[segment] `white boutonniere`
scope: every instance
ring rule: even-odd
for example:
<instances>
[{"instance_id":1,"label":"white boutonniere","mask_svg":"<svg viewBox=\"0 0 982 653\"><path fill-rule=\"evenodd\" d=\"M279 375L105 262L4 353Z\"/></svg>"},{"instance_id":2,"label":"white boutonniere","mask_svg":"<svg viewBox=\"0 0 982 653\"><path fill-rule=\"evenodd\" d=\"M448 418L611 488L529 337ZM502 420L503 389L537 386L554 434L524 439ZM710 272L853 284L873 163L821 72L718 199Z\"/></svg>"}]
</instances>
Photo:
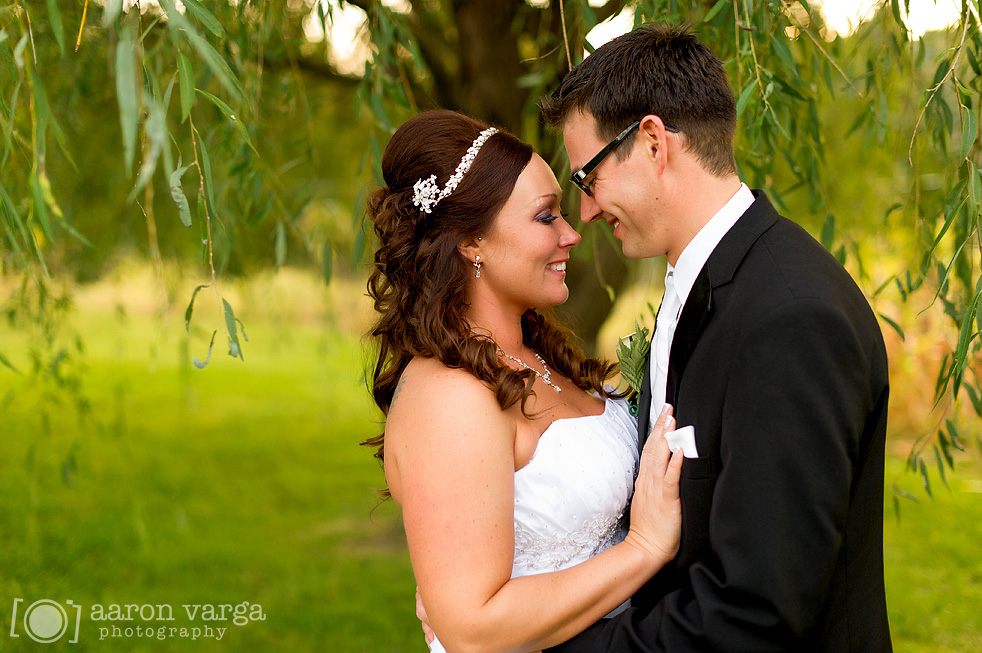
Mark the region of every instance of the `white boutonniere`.
<instances>
[{"instance_id":1,"label":"white boutonniere","mask_svg":"<svg viewBox=\"0 0 982 653\"><path fill-rule=\"evenodd\" d=\"M616 351L619 371L622 378L628 385L626 396L628 400L631 414L636 416L643 382L646 362L650 348L649 329L640 325L636 320L634 332L621 338Z\"/></svg>"}]
</instances>

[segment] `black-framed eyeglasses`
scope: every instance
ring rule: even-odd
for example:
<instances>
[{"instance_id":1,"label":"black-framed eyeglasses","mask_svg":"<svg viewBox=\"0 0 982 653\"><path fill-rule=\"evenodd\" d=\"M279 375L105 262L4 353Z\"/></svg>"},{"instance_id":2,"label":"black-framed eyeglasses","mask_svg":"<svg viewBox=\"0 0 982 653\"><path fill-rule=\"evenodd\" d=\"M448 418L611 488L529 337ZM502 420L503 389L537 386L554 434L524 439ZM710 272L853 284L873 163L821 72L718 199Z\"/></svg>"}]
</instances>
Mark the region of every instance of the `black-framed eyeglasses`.
<instances>
[{"instance_id":1,"label":"black-framed eyeglasses","mask_svg":"<svg viewBox=\"0 0 982 653\"><path fill-rule=\"evenodd\" d=\"M609 154L615 150L631 133L635 129L639 126L641 121L639 120L634 122L626 128L604 147L600 152L581 168L571 175L570 181L582 190L586 195L591 196L593 195L592 187L583 181L591 174ZM679 133L678 129L664 123L665 130L674 133Z\"/></svg>"}]
</instances>

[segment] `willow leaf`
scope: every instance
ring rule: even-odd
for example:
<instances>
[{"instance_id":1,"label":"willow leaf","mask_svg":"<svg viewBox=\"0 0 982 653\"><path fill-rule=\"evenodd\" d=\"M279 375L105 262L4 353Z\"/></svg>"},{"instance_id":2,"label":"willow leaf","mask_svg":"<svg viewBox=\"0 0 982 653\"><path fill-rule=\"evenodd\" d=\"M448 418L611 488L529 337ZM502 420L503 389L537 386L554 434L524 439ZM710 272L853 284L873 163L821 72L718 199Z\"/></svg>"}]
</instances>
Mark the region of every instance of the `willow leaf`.
<instances>
[{"instance_id":1,"label":"willow leaf","mask_svg":"<svg viewBox=\"0 0 982 653\"><path fill-rule=\"evenodd\" d=\"M181 221L187 227L191 226L192 222L189 204L186 196L182 188L181 179L185 172L193 163L186 166L181 166L182 162L180 158L178 162L178 168L169 176L169 181L171 196L178 208Z\"/></svg>"},{"instance_id":2,"label":"willow leaf","mask_svg":"<svg viewBox=\"0 0 982 653\"><path fill-rule=\"evenodd\" d=\"M933 445L933 447L936 459L936 462L940 477L942 481L946 488L950 489L947 482L946 478L945 467L938 445Z\"/></svg>"},{"instance_id":3,"label":"willow leaf","mask_svg":"<svg viewBox=\"0 0 982 653\"><path fill-rule=\"evenodd\" d=\"M217 334L217 330L214 330L211 338L206 358L203 362L198 359L196 355L193 359L193 363L197 369L203 369L209 364L213 349L215 339Z\"/></svg>"},{"instance_id":4,"label":"willow leaf","mask_svg":"<svg viewBox=\"0 0 982 653\"><path fill-rule=\"evenodd\" d=\"M222 298L224 317L228 334L229 356L236 357L244 361L244 359L237 333L238 332L237 321L232 308L228 301Z\"/></svg>"},{"instance_id":5,"label":"willow leaf","mask_svg":"<svg viewBox=\"0 0 982 653\"><path fill-rule=\"evenodd\" d=\"M208 99L233 123L237 130L252 150L253 152L258 153L241 119L235 113L228 104L212 94L200 89L196 89L198 93L204 96Z\"/></svg>"},{"instance_id":6,"label":"willow leaf","mask_svg":"<svg viewBox=\"0 0 982 653\"><path fill-rule=\"evenodd\" d=\"M178 56L178 69L180 90L182 123L187 119L193 106L195 98L194 89L194 78L192 66L190 59L185 53L179 51Z\"/></svg>"},{"instance_id":7,"label":"willow leaf","mask_svg":"<svg viewBox=\"0 0 982 653\"><path fill-rule=\"evenodd\" d=\"M959 160L963 160L967 158L976 139L977 131L977 119L974 112L969 107L962 107L962 129L961 150Z\"/></svg>"},{"instance_id":8,"label":"willow leaf","mask_svg":"<svg viewBox=\"0 0 982 653\"><path fill-rule=\"evenodd\" d=\"M282 221L277 223L275 234L275 265L276 269L281 268L286 259L287 251L287 243L286 230Z\"/></svg>"},{"instance_id":9,"label":"willow leaf","mask_svg":"<svg viewBox=\"0 0 982 653\"><path fill-rule=\"evenodd\" d=\"M37 219L47 240L51 241L53 237L46 205L41 188L38 170L33 170L30 175L29 182L32 202L33 214Z\"/></svg>"},{"instance_id":10,"label":"willow leaf","mask_svg":"<svg viewBox=\"0 0 982 653\"><path fill-rule=\"evenodd\" d=\"M187 333L190 335L190 323L193 311L194 303L197 295L201 290L210 286L212 284L203 284L196 287L193 292L190 300L185 312L185 320Z\"/></svg>"},{"instance_id":11,"label":"willow leaf","mask_svg":"<svg viewBox=\"0 0 982 653\"><path fill-rule=\"evenodd\" d=\"M124 163L128 174L131 169L135 153L139 115L139 97L137 87L135 41L136 20L132 18L124 21L116 51L116 87L124 149Z\"/></svg>"},{"instance_id":12,"label":"willow leaf","mask_svg":"<svg viewBox=\"0 0 982 653\"><path fill-rule=\"evenodd\" d=\"M885 321L899 335L902 341L906 340L904 331L900 325L892 319L886 315L882 313L878 313L879 317Z\"/></svg>"},{"instance_id":13,"label":"willow leaf","mask_svg":"<svg viewBox=\"0 0 982 653\"><path fill-rule=\"evenodd\" d=\"M225 60L205 38L201 36L190 21L176 9L173 0L160 0L160 5L166 13L168 18L168 27L175 33L179 34L188 40L220 82L230 93L238 99L244 96L244 91L240 82Z\"/></svg>"},{"instance_id":14,"label":"willow leaf","mask_svg":"<svg viewBox=\"0 0 982 653\"><path fill-rule=\"evenodd\" d=\"M65 43L61 12L58 5L58 0L47 0L47 5L51 27L55 37L61 56L65 57Z\"/></svg>"},{"instance_id":15,"label":"willow leaf","mask_svg":"<svg viewBox=\"0 0 982 653\"><path fill-rule=\"evenodd\" d=\"M752 79L741 92L736 106L737 116L739 117L743 112L747 106L753 94L756 87L756 81Z\"/></svg>"},{"instance_id":16,"label":"willow leaf","mask_svg":"<svg viewBox=\"0 0 982 653\"><path fill-rule=\"evenodd\" d=\"M212 34L221 39L225 39L225 31L221 24L210 11L209 11L197 0L181 0L184 5Z\"/></svg>"}]
</instances>

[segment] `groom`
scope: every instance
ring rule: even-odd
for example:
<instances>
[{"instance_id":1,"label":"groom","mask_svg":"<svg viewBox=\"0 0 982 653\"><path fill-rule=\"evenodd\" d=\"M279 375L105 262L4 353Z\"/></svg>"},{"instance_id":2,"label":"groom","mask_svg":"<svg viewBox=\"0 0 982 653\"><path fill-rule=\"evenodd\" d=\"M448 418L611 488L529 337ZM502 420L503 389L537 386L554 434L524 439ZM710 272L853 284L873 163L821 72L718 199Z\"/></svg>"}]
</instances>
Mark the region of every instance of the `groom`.
<instances>
[{"instance_id":1,"label":"groom","mask_svg":"<svg viewBox=\"0 0 982 653\"><path fill-rule=\"evenodd\" d=\"M674 405L678 426L693 425L694 437L682 470L682 542L677 558L637 593L629 610L599 623L555 651L890 651L882 562L883 464L888 392L887 360L879 327L863 295L839 263L799 226L778 215L762 192L749 190L737 177L732 148L736 119L734 99L720 61L684 28L648 25L602 46L565 77L560 88L540 103L547 121L562 127L575 183L582 191L582 220L607 222L629 258L667 257L666 293L657 320L648 377L643 388L639 429L642 443L664 401Z\"/></svg>"}]
</instances>

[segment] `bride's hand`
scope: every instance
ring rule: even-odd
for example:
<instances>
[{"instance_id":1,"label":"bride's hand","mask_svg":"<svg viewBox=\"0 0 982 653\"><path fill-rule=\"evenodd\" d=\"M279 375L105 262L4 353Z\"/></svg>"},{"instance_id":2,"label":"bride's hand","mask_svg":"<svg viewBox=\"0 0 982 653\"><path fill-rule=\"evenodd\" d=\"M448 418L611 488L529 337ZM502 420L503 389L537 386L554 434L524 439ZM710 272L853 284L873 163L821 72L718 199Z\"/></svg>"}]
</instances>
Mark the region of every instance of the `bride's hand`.
<instances>
[{"instance_id":1,"label":"bride's hand","mask_svg":"<svg viewBox=\"0 0 982 653\"><path fill-rule=\"evenodd\" d=\"M630 530L626 540L640 547L661 567L673 558L679 550L681 523L681 507L679 491L679 482L684 455L679 448L673 455L663 434L674 430L675 421L671 414L671 406L665 406L643 448L630 513Z\"/></svg>"},{"instance_id":2,"label":"bride's hand","mask_svg":"<svg viewBox=\"0 0 982 653\"><path fill-rule=\"evenodd\" d=\"M431 645L435 638L435 634L429 623L427 614L420 595L418 586L417 585L415 594L416 610L416 617L420 620L422 629L424 634L424 639L427 645Z\"/></svg>"}]
</instances>

